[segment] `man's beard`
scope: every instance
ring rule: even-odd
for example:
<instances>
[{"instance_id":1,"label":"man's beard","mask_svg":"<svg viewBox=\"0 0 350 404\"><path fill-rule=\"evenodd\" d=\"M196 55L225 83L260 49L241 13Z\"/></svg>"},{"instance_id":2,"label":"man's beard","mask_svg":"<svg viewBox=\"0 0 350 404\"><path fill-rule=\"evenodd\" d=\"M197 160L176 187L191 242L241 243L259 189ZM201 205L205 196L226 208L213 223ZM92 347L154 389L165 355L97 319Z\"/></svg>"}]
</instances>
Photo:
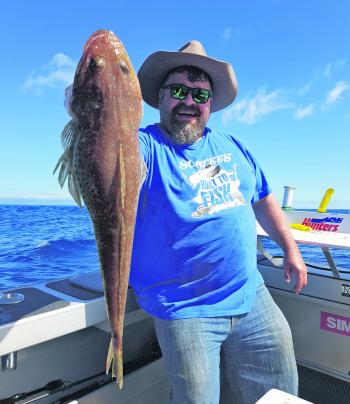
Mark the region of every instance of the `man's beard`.
<instances>
[{"instance_id":1,"label":"man's beard","mask_svg":"<svg viewBox=\"0 0 350 404\"><path fill-rule=\"evenodd\" d=\"M202 137L205 126L200 118L201 115L197 108L185 108L180 105L175 108L172 112L170 118L166 123L166 125L162 125L167 131L170 139L173 143L181 145L188 144L192 144L198 141ZM182 122L177 120L177 111L188 112L192 112L196 114L195 122Z\"/></svg>"}]
</instances>

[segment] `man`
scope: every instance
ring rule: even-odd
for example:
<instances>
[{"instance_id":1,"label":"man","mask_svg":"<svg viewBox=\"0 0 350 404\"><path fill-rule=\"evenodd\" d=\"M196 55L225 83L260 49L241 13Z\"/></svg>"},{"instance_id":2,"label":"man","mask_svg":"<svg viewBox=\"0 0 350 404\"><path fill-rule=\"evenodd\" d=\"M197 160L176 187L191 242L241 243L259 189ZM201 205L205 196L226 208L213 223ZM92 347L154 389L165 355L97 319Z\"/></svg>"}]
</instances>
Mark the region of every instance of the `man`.
<instances>
[{"instance_id":1,"label":"man","mask_svg":"<svg viewBox=\"0 0 350 404\"><path fill-rule=\"evenodd\" d=\"M233 393L232 402L254 403L272 387L297 395L297 372L289 326L269 294L257 269L256 258L256 219L285 252L284 264L286 281L290 283L292 271L298 280L295 289L297 294L306 284L306 268L279 206L268 185L260 166L246 148L230 134L219 133L206 127L210 114L227 106L234 100L237 92L237 82L231 65L208 57L199 41L192 41L176 52L155 52L146 59L138 73L144 101L160 111L160 123L140 130L140 149L147 168L147 175L141 190L135 234L130 281L141 307L155 318L156 330L171 385L171 403L183 404L188 403L204 404L218 403L220 396L220 366L227 373L223 376L230 383Z\"/></svg>"},{"instance_id":2,"label":"man","mask_svg":"<svg viewBox=\"0 0 350 404\"><path fill-rule=\"evenodd\" d=\"M211 130L206 125L212 112L219 111L234 101L237 93L237 81L231 65L208 57L199 41L192 41L176 52L155 52L146 59L138 73L144 101L160 111L160 122L140 130L140 150L147 169L146 177L141 189L135 232L130 280L140 306L154 318L157 334L171 386L170 404L219 404L221 376L231 385L233 403L254 403L270 389L275 388L296 395L298 387L297 372L290 330L287 322L269 294L257 269L256 254L256 219L284 251L285 280L290 283L292 272L296 278L295 292L299 293L307 282L307 271L298 249L291 235L281 210L258 163L247 149L232 135Z\"/></svg>"}]
</instances>

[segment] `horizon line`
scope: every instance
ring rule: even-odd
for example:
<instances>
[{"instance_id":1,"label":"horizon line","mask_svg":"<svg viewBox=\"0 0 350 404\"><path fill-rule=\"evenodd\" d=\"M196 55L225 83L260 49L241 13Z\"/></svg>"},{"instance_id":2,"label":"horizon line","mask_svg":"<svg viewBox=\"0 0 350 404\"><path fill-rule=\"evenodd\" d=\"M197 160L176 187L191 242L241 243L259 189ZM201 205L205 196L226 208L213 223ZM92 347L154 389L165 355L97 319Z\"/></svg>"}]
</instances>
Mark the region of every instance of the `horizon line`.
<instances>
[{"instance_id":1,"label":"horizon line","mask_svg":"<svg viewBox=\"0 0 350 404\"><path fill-rule=\"evenodd\" d=\"M30 196L0 196L0 205L30 205L34 206L39 205L45 205L68 206L78 206L72 198L63 197L57 196L55 197L52 195L48 197ZM318 209L319 205L319 200L304 199L293 202L293 207L297 209ZM350 210L350 202L342 200L332 200L329 204L329 209L343 209ZM280 203L283 201L279 201Z\"/></svg>"}]
</instances>

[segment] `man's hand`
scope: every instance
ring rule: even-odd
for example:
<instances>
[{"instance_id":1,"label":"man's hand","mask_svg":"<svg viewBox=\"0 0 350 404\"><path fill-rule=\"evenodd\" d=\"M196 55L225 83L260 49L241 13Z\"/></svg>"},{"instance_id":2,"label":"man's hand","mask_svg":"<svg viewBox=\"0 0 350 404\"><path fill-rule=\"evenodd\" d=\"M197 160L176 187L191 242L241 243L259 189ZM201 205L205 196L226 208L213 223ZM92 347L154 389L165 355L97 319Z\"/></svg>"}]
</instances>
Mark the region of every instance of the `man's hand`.
<instances>
[{"instance_id":1,"label":"man's hand","mask_svg":"<svg viewBox=\"0 0 350 404\"><path fill-rule=\"evenodd\" d=\"M284 262L283 260L285 275L285 279L287 283L290 283L293 275L293 273L296 278L296 284L293 291L297 294L306 286L307 282L307 268L301 255L298 249L297 249L290 253L284 254Z\"/></svg>"},{"instance_id":2,"label":"man's hand","mask_svg":"<svg viewBox=\"0 0 350 404\"><path fill-rule=\"evenodd\" d=\"M292 235L285 217L282 210L273 194L270 194L254 204L253 208L256 218L262 227L269 235L282 249L284 253L284 262L285 278L287 283L290 283L293 273L297 281L294 291L298 294L307 283L307 269L296 243Z\"/></svg>"}]
</instances>

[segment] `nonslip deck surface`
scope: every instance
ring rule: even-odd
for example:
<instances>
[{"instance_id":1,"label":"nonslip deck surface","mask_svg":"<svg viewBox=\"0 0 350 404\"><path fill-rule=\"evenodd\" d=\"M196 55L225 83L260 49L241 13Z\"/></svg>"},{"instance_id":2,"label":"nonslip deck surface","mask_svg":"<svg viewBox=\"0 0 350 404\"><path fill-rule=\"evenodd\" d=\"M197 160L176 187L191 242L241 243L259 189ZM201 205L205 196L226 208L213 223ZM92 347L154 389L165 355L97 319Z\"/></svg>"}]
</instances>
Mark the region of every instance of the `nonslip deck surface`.
<instances>
[{"instance_id":1,"label":"nonslip deck surface","mask_svg":"<svg viewBox=\"0 0 350 404\"><path fill-rule=\"evenodd\" d=\"M49 288L65 294L81 300L90 300L98 298L104 295L103 293L90 290L71 284L70 278L62 280L51 282L46 285Z\"/></svg>"},{"instance_id":2,"label":"nonslip deck surface","mask_svg":"<svg viewBox=\"0 0 350 404\"><path fill-rule=\"evenodd\" d=\"M23 302L12 304L0 304L0 325L13 322L25 317L39 314L51 311L60 308L68 306L70 303L62 300L38 289L34 288L24 288L8 291L5 293L19 293L23 294L25 298Z\"/></svg>"}]
</instances>

